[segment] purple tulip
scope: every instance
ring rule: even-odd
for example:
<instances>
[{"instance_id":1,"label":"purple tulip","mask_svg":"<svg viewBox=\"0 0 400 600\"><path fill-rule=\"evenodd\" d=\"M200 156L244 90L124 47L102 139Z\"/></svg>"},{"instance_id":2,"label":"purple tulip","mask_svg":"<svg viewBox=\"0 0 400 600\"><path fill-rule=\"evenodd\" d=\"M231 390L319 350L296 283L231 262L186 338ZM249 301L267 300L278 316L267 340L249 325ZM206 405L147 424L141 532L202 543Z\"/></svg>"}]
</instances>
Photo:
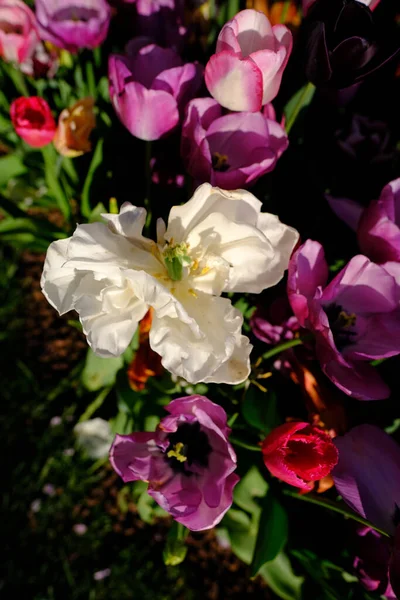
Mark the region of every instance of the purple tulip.
<instances>
[{"instance_id":1,"label":"purple tulip","mask_svg":"<svg viewBox=\"0 0 400 600\"><path fill-rule=\"evenodd\" d=\"M393 261L400 262L400 178L391 182L383 188L380 198L374 201L364 210L359 223L357 234L359 243L361 250L373 260L379 263L384 263L388 261Z\"/></svg>"},{"instance_id":2,"label":"purple tulip","mask_svg":"<svg viewBox=\"0 0 400 600\"><path fill-rule=\"evenodd\" d=\"M257 308L250 321L250 326L253 333L258 339L270 345L275 345L294 338L299 330L299 324L296 317L293 315L286 298L279 297L267 307L263 307Z\"/></svg>"},{"instance_id":3,"label":"purple tulip","mask_svg":"<svg viewBox=\"0 0 400 600\"><path fill-rule=\"evenodd\" d=\"M50 42L59 48L65 49L72 53L76 52L81 48L95 48L103 42L107 35L111 14L110 7L106 0L36 0L36 14L42 39Z\"/></svg>"},{"instance_id":4,"label":"purple tulip","mask_svg":"<svg viewBox=\"0 0 400 600\"><path fill-rule=\"evenodd\" d=\"M394 277L382 267L373 263L366 256L356 255L327 286L328 270L322 246L317 242L309 240L293 254L289 265L288 286L289 301L300 325L312 331L315 337L316 353L324 372L336 386L347 394L363 400L376 400L388 397L391 392L369 361L373 359L390 357L400 353L400 318L399 299L400 289Z\"/></svg>"},{"instance_id":5,"label":"purple tulip","mask_svg":"<svg viewBox=\"0 0 400 600\"><path fill-rule=\"evenodd\" d=\"M357 554L353 565L362 586L369 591L375 591L382 595L388 600L397 600L389 580L390 541L370 527L362 527L357 532L359 539L357 545Z\"/></svg>"},{"instance_id":6,"label":"purple tulip","mask_svg":"<svg viewBox=\"0 0 400 600\"><path fill-rule=\"evenodd\" d=\"M201 182L207 182L225 189L235 189L248 186L260 177L274 168L278 159L288 145L288 139L285 131L276 121L261 113L239 112L224 115L221 106L211 98L196 98L188 104L182 131L181 155L187 170L196 179Z\"/></svg>"},{"instance_id":7,"label":"purple tulip","mask_svg":"<svg viewBox=\"0 0 400 600\"><path fill-rule=\"evenodd\" d=\"M146 141L155 140L170 132L178 125L181 113L189 100L195 95L201 84L203 71L202 67L197 63L191 63L183 64L177 53L170 49L165 49L153 44L149 44L147 38L136 38L129 43L127 49L127 55L111 55L109 61L109 75L110 95L115 111L126 128L135 136Z\"/></svg>"},{"instance_id":8,"label":"purple tulip","mask_svg":"<svg viewBox=\"0 0 400 600\"><path fill-rule=\"evenodd\" d=\"M389 576L391 588L397 598L400 594L400 446L387 434L375 426L365 424L354 428L343 436L335 438L334 442L339 451L339 461L332 473L337 490L350 507L376 526L394 537L392 551L389 558Z\"/></svg>"},{"instance_id":9,"label":"purple tulip","mask_svg":"<svg viewBox=\"0 0 400 600\"><path fill-rule=\"evenodd\" d=\"M208 529L220 522L223 516L232 504L233 488L240 479L234 472L236 468L236 455L228 440L230 430L227 426L227 417L225 411L205 397L196 395L174 400L165 408L170 414L161 421L154 433L139 432L128 435L117 435L110 451L110 460L113 467L125 482L140 480L149 482L148 492L161 507L171 514L174 519L194 531Z\"/></svg>"},{"instance_id":10,"label":"purple tulip","mask_svg":"<svg viewBox=\"0 0 400 600\"><path fill-rule=\"evenodd\" d=\"M135 4L137 13L136 20L136 30L138 34L151 37L153 41L162 46L175 49L181 49L188 31L184 25L184 11L183 0L136 0Z\"/></svg>"}]
</instances>

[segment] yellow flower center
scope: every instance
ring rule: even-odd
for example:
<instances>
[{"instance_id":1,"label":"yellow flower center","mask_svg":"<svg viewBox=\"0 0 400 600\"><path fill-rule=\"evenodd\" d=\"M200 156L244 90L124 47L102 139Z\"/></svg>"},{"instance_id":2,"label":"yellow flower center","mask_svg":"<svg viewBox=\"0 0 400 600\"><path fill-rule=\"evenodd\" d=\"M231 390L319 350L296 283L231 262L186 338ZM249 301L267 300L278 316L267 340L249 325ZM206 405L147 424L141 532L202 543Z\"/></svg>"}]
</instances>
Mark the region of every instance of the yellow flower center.
<instances>
[{"instance_id":1,"label":"yellow flower center","mask_svg":"<svg viewBox=\"0 0 400 600\"><path fill-rule=\"evenodd\" d=\"M173 447L173 449L168 452L167 455L168 458L174 458L180 462L184 463L187 459L187 456L181 453L184 448L184 444L181 442L177 442Z\"/></svg>"}]
</instances>

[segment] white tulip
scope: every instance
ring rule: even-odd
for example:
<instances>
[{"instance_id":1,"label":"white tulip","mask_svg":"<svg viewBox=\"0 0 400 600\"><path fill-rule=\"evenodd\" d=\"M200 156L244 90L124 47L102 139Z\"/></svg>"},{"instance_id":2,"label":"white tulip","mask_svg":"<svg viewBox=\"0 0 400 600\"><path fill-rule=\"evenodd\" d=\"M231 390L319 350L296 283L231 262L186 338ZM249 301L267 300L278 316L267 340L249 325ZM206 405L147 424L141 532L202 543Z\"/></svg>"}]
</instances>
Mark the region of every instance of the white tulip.
<instances>
[{"instance_id":1,"label":"white tulip","mask_svg":"<svg viewBox=\"0 0 400 600\"><path fill-rule=\"evenodd\" d=\"M243 190L225 191L203 183L185 205L172 207L167 228L161 219L157 224L157 243L142 236L142 231L146 218L146 210L126 203L122 206L119 215L103 214L106 223L79 224L72 237L52 243L48 250L41 282L43 292L48 300L61 314L73 309L77 311L89 344L95 353L103 357L118 356L127 348L137 327L149 308L153 307L153 319L149 339L151 348L161 355L163 367L191 383L208 382L236 384L245 380L250 372L249 356L251 348L248 338L241 334L243 316L227 299L219 296L224 292L246 292L257 293L276 284L282 278L299 235L297 231L281 223L276 216L261 212L261 203L250 193Z\"/></svg>"},{"instance_id":2,"label":"white tulip","mask_svg":"<svg viewBox=\"0 0 400 600\"><path fill-rule=\"evenodd\" d=\"M74 428L74 433L76 434L78 445L84 449L90 458L97 459L108 456L110 447L113 440L113 436L109 422L99 418L95 418L77 423Z\"/></svg>"}]
</instances>

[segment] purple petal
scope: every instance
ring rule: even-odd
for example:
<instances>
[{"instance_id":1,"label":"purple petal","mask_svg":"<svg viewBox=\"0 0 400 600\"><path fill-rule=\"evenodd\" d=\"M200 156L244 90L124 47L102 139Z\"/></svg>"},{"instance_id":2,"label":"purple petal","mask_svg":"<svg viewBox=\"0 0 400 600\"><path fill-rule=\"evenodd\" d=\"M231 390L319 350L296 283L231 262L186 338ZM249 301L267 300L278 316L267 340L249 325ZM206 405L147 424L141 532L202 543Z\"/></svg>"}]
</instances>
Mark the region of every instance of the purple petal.
<instances>
[{"instance_id":1,"label":"purple petal","mask_svg":"<svg viewBox=\"0 0 400 600\"><path fill-rule=\"evenodd\" d=\"M357 231L359 222L364 209L361 204L353 200L345 198L336 198L326 194L326 198L330 207L335 214L340 219L354 231Z\"/></svg>"},{"instance_id":2,"label":"purple petal","mask_svg":"<svg viewBox=\"0 0 400 600\"><path fill-rule=\"evenodd\" d=\"M344 269L328 284L323 293L322 300L325 305L334 302L342 307L348 312L358 315L393 311L398 306L398 290L394 278L383 268L373 263L365 256L357 255L351 259Z\"/></svg>"},{"instance_id":3,"label":"purple petal","mask_svg":"<svg viewBox=\"0 0 400 600\"><path fill-rule=\"evenodd\" d=\"M122 478L126 482L138 480L148 481L151 476L152 466L152 462L157 455L161 455L156 442L156 437L154 433L139 432L128 435L121 435L117 434L111 447L110 452L110 462L114 469Z\"/></svg>"},{"instance_id":4,"label":"purple petal","mask_svg":"<svg viewBox=\"0 0 400 600\"><path fill-rule=\"evenodd\" d=\"M314 297L318 288L326 283L328 276L328 269L323 248L320 243L308 239L291 257L288 269L288 283L287 288L289 301L293 311L301 326L305 326L305 322L309 314L309 303Z\"/></svg>"},{"instance_id":5,"label":"purple petal","mask_svg":"<svg viewBox=\"0 0 400 600\"><path fill-rule=\"evenodd\" d=\"M400 503L400 448L387 433L372 425L361 425L356 427L343 436L335 438L335 443L339 451L339 461L332 473L338 491L347 503L357 512L377 526L390 534L394 534L396 528L395 521Z\"/></svg>"}]
</instances>

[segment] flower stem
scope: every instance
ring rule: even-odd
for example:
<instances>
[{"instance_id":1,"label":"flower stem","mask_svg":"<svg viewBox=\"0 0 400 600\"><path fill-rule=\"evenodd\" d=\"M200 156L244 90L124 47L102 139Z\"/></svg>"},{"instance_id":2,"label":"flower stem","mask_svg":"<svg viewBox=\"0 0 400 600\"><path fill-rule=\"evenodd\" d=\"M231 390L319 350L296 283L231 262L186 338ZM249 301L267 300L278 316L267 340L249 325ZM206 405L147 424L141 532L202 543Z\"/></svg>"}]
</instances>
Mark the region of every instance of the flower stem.
<instances>
[{"instance_id":1,"label":"flower stem","mask_svg":"<svg viewBox=\"0 0 400 600\"><path fill-rule=\"evenodd\" d=\"M248 443L238 439L231 436L230 435L229 440L233 445L239 446L237 447L242 447L248 450L260 452L261 450L260 446Z\"/></svg>"},{"instance_id":2,"label":"flower stem","mask_svg":"<svg viewBox=\"0 0 400 600\"><path fill-rule=\"evenodd\" d=\"M367 520L348 509L346 506L332 501L328 499L323 499L313 494L299 494L298 492L288 489L283 490L283 494L299 500L324 507L327 509L340 514L345 517L371 528L386 537L390 537L388 533L374 525Z\"/></svg>"},{"instance_id":3,"label":"flower stem","mask_svg":"<svg viewBox=\"0 0 400 600\"><path fill-rule=\"evenodd\" d=\"M288 341L284 343L277 346L263 354L262 357L265 360L269 359L280 353L293 347L295 347L303 344L303 340L300 338L295 338L293 339Z\"/></svg>"},{"instance_id":4,"label":"flower stem","mask_svg":"<svg viewBox=\"0 0 400 600\"><path fill-rule=\"evenodd\" d=\"M285 0L283 7L281 16L280 21L281 24L285 24L288 14L291 3L291 0Z\"/></svg>"},{"instance_id":5,"label":"flower stem","mask_svg":"<svg viewBox=\"0 0 400 600\"><path fill-rule=\"evenodd\" d=\"M314 85L309 81L303 88L293 109L287 119L285 128L288 135L295 122L300 112L303 107L310 103L316 89Z\"/></svg>"}]
</instances>

